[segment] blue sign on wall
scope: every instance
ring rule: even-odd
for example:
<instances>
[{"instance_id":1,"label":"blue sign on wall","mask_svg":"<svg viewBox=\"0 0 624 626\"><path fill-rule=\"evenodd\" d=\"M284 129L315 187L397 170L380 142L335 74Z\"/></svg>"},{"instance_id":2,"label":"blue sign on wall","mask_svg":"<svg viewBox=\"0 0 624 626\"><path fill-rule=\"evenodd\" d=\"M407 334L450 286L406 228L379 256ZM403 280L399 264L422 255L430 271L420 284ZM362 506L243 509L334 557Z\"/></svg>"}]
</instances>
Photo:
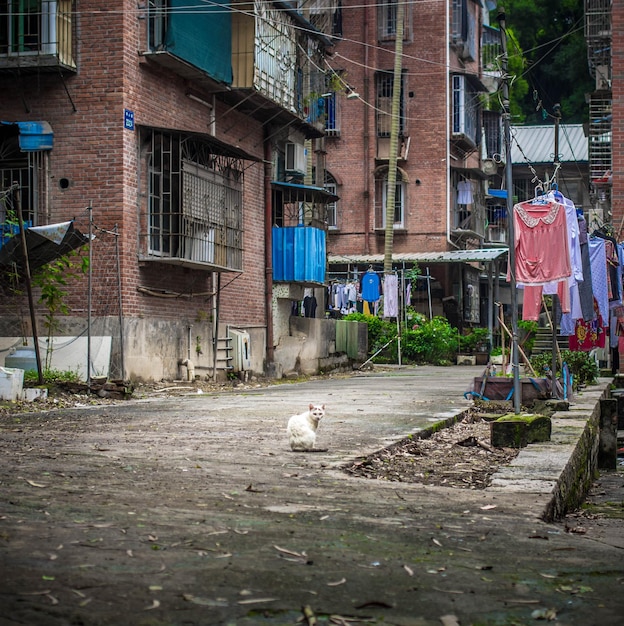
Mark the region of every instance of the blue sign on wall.
<instances>
[{"instance_id":1,"label":"blue sign on wall","mask_svg":"<svg viewBox=\"0 0 624 626\"><path fill-rule=\"evenodd\" d=\"M134 116L134 111L128 109L124 109L124 128L128 129L133 131L135 129Z\"/></svg>"}]
</instances>

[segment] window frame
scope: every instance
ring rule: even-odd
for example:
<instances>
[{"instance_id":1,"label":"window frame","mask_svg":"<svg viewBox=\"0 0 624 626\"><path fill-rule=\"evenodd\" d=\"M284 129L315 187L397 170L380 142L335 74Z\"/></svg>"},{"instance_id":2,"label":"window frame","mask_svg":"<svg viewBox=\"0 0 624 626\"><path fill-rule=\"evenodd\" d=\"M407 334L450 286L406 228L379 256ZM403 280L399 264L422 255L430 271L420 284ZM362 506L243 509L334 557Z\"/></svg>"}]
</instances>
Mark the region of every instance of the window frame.
<instances>
[{"instance_id":1,"label":"window frame","mask_svg":"<svg viewBox=\"0 0 624 626\"><path fill-rule=\"evenodd\" d=\"M379 0L377 14L377 28L378 40L381 42L394 42L396 39L397 8L398 0ZM409 3L405 5L404 20L404 27L403 40L408 42L411 38L411 7Z\"/></svg>"},{"instance_id":2,"label":"window frame","mask_svg":"<svg viewBox=\"0 0 624 626\"><path fill-rule=\"evenodd\" d=\"M210 268L217 266L233 271L243 271L243 168L238 158L224 156L215 152L208 141L173 131L148 129L148 147L146 156L147 182L146 226L145 233L147 259L173 262L181 260Z\"/></svg>"},{"instance_id":3,"label":"window frame","mask_svg":"<svg viewBox=\"0 0 624 626\"><path fill-rule=\"evenodd\" d=\"M338 230L338 202L334 201L326 205L326 223L329 230ZM325 175L324 189L329 192L337 196L338 186L336 181L332 175L326 172ZM329 219L331 215L333 219Z\"/></svg>"},{"instance_id":4,"label":"window frame","mask_svg":"<svg viewBox=\"0 0 624 626\"><path fill-rule=\"evenodd\" d=\"M377 138L385 138L390 137L392 120L392 97L394 78L394 71L378 71L375 75L375 130ZM406 105L405 101L406 89L406 73L404 69L401 75L401 88L399 112L399 135L403 137L406 133Z\"/></svg>"},{"instance_id":5,"label":"window frame","mask_svg":"<svg viewBox=\"0 0 624 626\"><path fill-rule=\"evenodd\" d=\"M386 208L388 192L388 168L386 167L375 176L375 230L386 229ZM397 170L397 175L395 197L395 208L394 213L395 219L393 225L393 230L402 230L406 228L405 219L407 208L407 196L408 186L400 170Z\"/></svg>"},{"instance_id":6,"label":"window frame","mask_svg":"<svg viewBox=\"0 0 624 626\"><path fill-rule=\"evenodd\" d=\"M463 74L452 74L452 135L456 137L459 136L466 138L476 147L479 143L478 133L479 131L479 118L480 102L478 96L478 92L470 83L467 77Z\"/></svg>"},{"instance_id":7,"label":"window frame","mask_svg":"<svg viewBox=\"0 0 624 626\"><path fill-rule=\"evenodd\" d=\"M11 151L4 160L0 162L0 189L7 189L15 182L19 183L23 221L35 226L45 225L48 214L47 197L45 190L46 173L48 165L48 151L37 151L21 152L19 148L19 140L17 132L12 138L7 128L3 142L8 142L15 145L10 147ZM5 223L7 216L8 202L0 208L0 223ZM3 140L0 136L0 144Z\"/></svg>"}]
</instances>

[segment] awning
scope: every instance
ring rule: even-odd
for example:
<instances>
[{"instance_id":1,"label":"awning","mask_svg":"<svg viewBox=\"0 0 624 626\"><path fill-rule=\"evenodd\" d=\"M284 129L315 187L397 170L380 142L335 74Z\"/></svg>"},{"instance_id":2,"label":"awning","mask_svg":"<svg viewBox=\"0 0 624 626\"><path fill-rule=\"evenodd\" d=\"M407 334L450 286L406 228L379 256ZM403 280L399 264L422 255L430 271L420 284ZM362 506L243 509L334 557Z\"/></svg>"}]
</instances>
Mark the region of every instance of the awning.
<instances>
[{"instance_id":1,"label":"awning","mask_svg":"<svg viewBox=\"0 0 624 626\"><path fill-rule=\"evenodd\" d=\"M211 135L195 131L150 126L148 125L139 125L139 128L147 130L171 134L176 134L181 136L197 138L212 148L215 153L226 157L259 162L263 159L249 153L235 145L229 144Z\"/></svg>"},{"instance_id":2,"label":"awning","mask_svg":"<svg viewBox=\"0 0 624 626\"><path fill-rule=\"evenodd\" d=\"M392 263L400 263L404 262L432 264L439 263L455 263L488 262L498 260L507 256L508 248L487 248L485 249L457 250L441 252L397 253L392 255ZM328 255L328 262L333 265L344 264L362 264L383 263L385 259L385 254L370 254L368 255Z\"/></svg>"},{"instance_id":3,"label":"awning","mask_svg":"<svg viewBox=\"0 0 624 626\"><path fill-rule=\"evenodd\" d=\"M25 229L26 246L28 251L29 268L31 272L68 253L83 246L88 241L88 237L80 233L74 226L72 221L49 225L34 227ZM23 272L23 250L21 236L17 234L7 241L0 249L0 266L15 266L18 272Z\"/></svg>"},{"instance_id":4,"label":"awning","mask_svg":"<svg viewBox=\"0 0 624 626\"><path fill-rule=\"evenodd\" d=\"M284 194L284 203L301 202L305 202L321 204L327 204L338 201L340 197L324 189L319 187L293 183L274 181L271 184L274 189L280 189Z\"/></svg>"},{"instance_id":5,"label":"awning","mask_svg":"<svg viewBox=\"0 0 624 626\"><path fill-rule=\"evenodd\" d=\"M14 122L6 121L2 121L2 125L14 125L18 127L19 133L19 147L22 152L28 152L48 150L52 150L53 146L53 132L50 124L45 121L18 121Z\"/></svg>"}]
</instances>

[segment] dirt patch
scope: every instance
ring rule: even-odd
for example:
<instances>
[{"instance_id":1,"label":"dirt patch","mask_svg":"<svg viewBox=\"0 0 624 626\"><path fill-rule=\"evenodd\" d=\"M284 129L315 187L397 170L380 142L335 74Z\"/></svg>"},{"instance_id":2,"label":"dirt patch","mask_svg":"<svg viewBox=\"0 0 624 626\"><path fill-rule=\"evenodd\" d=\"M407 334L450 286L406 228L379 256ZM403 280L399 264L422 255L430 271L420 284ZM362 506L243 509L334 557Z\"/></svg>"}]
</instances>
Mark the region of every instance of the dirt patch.
<instances>
[{"instance_id":1,"label":"dirt patch","mask_svg":"<svg viewBox=\"0 0 624 626\"><path fill-rule=\"evenodd\" d=\"M359 459L345 467L345 471L356 476L373 479L424 484L467 489L485 489L491 482L491 477L500 467L509 463L518 455L520 449L506 448L495 448L490 445L490 419L486 419L480 408L474 408L464 414L463 418L451 426L432 432L425 431L364 458ZM492 407L488 408L488 416L493 415L493 410L498 409L499 414L506 412L506 407Z\"/></svg>"}]
</instances>

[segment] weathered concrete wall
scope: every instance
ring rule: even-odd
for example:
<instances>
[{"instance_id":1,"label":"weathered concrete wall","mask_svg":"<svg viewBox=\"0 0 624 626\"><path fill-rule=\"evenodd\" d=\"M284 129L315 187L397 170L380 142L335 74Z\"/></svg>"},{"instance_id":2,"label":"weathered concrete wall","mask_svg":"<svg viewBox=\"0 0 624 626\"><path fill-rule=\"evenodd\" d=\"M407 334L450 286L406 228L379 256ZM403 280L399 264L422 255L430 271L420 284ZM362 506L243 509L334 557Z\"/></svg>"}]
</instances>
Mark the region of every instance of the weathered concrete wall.
<instances>
[{"instance_id":1,"label":"weathered concrete wall","mask_svg":"<svg viewBox=\"0 0 624 626\"><path fill-rule=\"evenodd\" d=\"M575 446L553 489L552 498L543 515L545 522L560 519L567 513L579 507L585 498L597 473L599 448L600 400L609 396L609 383L603 380L600 385L589 387L574 399L574 409L567 412L558 412L553 415L553 432L560 432L560 438L574 442ZM566 444L562 439L558 444Z\"/></svg>"},{"instance_id":2,"label":"weathered concrete wall","mask_svg":"<svg viewBox=\"0 0 624 626\"><path fill-rule=\"evenodd\" d=\"M352 366L353 361L345 353L336 351L336 321L332 320L291 316L289 321L290 331L288 335L282 335L275 349L275 361L280 363L284 373L295 372L308 375ZM367 329L365 324L360 324L358 356L358 360L365 361L367 348Z\"/></svg>"}]
</instances>

